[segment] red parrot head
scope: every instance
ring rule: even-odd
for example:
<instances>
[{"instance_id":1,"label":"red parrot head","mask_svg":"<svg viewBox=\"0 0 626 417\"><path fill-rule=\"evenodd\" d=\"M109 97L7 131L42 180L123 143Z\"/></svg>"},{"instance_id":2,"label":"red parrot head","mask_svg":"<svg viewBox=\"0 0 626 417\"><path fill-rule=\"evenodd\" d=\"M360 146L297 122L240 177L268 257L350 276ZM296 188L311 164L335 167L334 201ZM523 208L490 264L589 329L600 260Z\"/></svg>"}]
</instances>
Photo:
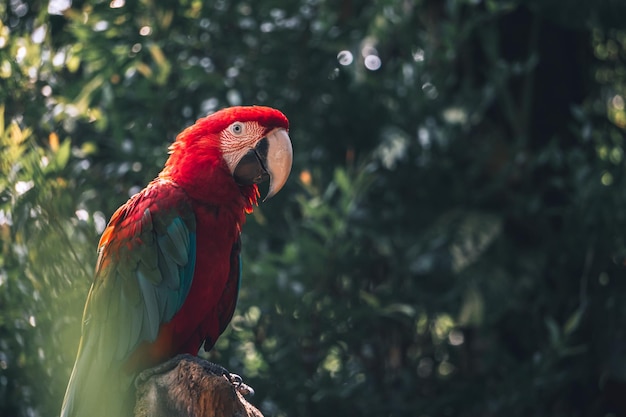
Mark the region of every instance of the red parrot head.
<instances>
[{"instance_id":1,"label":"red parrot head","mask_svg":"<svg viewBox=\"0 0 626 417\"><path fill-rule=\"evenodd\" d=\"M293 155L292 147L288 132L289 124L285 115L276 109L260 106L239 106L224 109L200 119L193 125L181 132L170 148L170 156L163 171L160 176L172 179L183 187L193 198L210 203L220 203L243 195L250 205L257 203L258 193L257 184L269 179L270 183L266 199L275 195L284 185L291 170Z\"/></svg>"}]
</instances>

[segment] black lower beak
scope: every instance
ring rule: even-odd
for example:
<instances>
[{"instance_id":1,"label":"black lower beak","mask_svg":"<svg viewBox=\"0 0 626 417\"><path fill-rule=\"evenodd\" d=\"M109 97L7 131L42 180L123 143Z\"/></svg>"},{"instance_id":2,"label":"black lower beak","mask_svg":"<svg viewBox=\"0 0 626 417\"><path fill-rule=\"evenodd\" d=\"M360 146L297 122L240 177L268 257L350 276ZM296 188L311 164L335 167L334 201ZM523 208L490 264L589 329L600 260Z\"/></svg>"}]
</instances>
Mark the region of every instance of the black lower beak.
<instances>
[{"instance_id":1,"label":"black lower beak","mask_svg":"<svg viewBox=\"0 0 626 417\"><path fill-rule=\"evenodd\" d=\"M258 142L257 146L249 151L241 158L234 171L233 175L237 184L242 185L248 185L257 184L265 181L270 178L269 172L266 168L268 148L268 142L267 138L263 138Z\"/></svg>"}]
</instances>

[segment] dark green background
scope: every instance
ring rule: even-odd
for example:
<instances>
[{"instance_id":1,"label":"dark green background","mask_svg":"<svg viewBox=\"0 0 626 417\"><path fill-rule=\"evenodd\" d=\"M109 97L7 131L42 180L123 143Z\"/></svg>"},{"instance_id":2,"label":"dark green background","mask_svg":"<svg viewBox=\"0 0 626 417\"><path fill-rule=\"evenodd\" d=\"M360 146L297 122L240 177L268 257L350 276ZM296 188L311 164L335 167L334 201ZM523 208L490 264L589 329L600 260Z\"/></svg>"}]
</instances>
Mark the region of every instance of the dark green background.
<instances>
[{"instance_id":1,"label":"dark green background","mask_svg":"<svg viewBox=\"0 0 626 417\"><path fill-rule=\"evenodd\" d=\"M253 400L267 416L626 416L626 339L625 270L626 201L624 157L626 126L626 4L622 1L358 0L178 1L76 1L62 14L50 14L47 2L12 0L0 4L0 253L0 416L53 416L58 412L77 346L83 303L90 283L98 236L113 211L159 172L175 134L206 113L232 104L263 104L281 109L290 119L295 158L292 176L285 189L250 216L244 231L244 276L238 310L231 326L208 356L243 376L258 392Z\"/></svg>"}]
</instances>

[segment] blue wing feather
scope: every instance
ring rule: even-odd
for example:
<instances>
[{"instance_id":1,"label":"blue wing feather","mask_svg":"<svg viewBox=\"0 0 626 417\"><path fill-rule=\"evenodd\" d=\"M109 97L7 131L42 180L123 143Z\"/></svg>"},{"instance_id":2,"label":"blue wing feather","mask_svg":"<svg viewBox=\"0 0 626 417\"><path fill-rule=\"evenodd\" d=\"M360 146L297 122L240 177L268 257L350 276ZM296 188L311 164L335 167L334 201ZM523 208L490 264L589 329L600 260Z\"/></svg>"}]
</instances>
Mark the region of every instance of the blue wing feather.
<instances>
[{"instance_id":1,"label":"blue wing feather","mask_svg":"<svg viewBox=\"0 0 626 417\"><path fill-rule=\"evenodd\" d=\"M182 306L188 294L193 276L195 263L195 249L196 241L194 232L190 232L180 217L175 217L167 228L165 233L157 238L162 275L164 282L158 292L161 299L161 315L163 323L169 321Z\"/></svg>"}]
</instances>

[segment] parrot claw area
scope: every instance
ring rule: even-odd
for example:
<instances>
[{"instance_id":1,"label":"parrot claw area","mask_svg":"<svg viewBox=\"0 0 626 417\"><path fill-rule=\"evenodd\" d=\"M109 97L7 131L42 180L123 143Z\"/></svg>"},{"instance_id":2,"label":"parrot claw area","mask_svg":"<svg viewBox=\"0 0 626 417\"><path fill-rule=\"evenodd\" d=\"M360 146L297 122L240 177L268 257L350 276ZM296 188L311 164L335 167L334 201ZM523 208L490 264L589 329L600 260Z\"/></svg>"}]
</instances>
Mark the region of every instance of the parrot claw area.
<instances>
[{"instance_id":1,"label":"parrot claw area","mask_svg":"<svg viewBox=\"0 0 626 417\"><path fill-rule=\"evenodd\" d=\"M231 383L234 387L237 392L244 396L248 396L249 395L253 396L255 392L252 387L244 383L242 378L239 375L230 373L229 378Z\"/></svg>"},{"instance_id":2,"label":"parrot claw area","mask_svg":"<svg viewBox=\"0 0 626 417\"><path fill-rule=\"evenodd\" d=\"M220 365L190 354L180 354L160 364L141 372L135 379L135 386L138 387L155 375L164 374L171 371L179 365L181 361L194 362L208 373L219 376L224 376L232 385L237 392L244 396L253 395L255 392L253 388L243 382L243 380L239 375L229 372L227 369Z\"/></svg>"},{"instance_id":3,"label":"parrot claw area","mask_svg":"<svg viewBox=\"0 0 626 417\"><path fill-rule=\"evenodd\" d=\"M225 368L218 364L204 360L198 357L194 357L199 364L201 364L204 369L210 373L216 375L221 375L226 376L230 380L231 373Z\"/></svg>"}]
</instances>

